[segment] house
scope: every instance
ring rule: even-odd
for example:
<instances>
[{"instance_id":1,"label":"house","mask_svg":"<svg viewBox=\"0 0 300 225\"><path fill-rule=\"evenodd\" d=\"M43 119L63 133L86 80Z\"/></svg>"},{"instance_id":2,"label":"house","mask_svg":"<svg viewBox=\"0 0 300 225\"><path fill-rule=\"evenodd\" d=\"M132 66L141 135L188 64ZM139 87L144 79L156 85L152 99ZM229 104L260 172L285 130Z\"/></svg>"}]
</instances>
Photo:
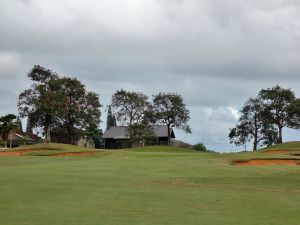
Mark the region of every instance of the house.
<instances>
[{"instance_id":1,"label":"house","mask_svg":"<svg viewBox=\"0 0 300 225\"><path fill-rule=\"evenodd\" d=\"M136 141L132 143L131 142L129 138L128 131L128 127L126 126L122 126L112 127L106 130L103 135L102 137L104 141L105 148L108 149L118 149L134 147L138 147L150 145L168 145L168 127L165 125L155 125L153 126L154 130L155 138L149 141ZM171 139L175 138L175 135L173 130L171 127Z\"/></svg>"},{"instance_id":2,"label":"house","mask_svg":"<svg viewBox=\"0 0 300 225\"><path fill-rule=\"evenodd\" d=\"M30 145L35 144L40 142L41 138L36 135L32 133L19 131L11 132L11 133L8 138L7 145L10 146L10 143L12 147L17 147L25 145Z\"/></svg>"}]
</instances>

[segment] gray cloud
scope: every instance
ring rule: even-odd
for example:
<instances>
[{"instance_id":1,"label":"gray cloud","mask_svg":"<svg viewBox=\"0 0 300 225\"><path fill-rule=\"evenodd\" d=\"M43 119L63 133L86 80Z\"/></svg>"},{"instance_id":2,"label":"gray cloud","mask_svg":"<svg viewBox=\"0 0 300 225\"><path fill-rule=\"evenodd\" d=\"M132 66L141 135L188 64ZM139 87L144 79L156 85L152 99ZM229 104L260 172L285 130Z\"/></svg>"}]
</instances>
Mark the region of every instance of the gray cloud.
<instances>
[{"instance_id":1,"label":"gray cloud","mask_svg":"<svg viewBox=\"0 0 300 225\"><path fill-rule=\"evenodd\" d=\"M193 134L186 136L179 131L179 137L191 142L202 141L220 150L235 148L228 145L228 129L236 122L235 113L249 97L256 95L259 90L276 84L292 88L298 94L300 63L300 4L292 0L242 1L230 0L226 1L216 0L102 0L74 1L62 0L1 0L0 5L0 93L2 97L0 103L0 114L16 112L17 95L31 84L25 74L36 64L40 64L64 75L75 76L84 82L89 90L93 90L100 94L103 104L109 104L110 98L114 91L121 88L146 92L150 96L161 91L181 93L191 111ZM287 140L292 136L286 136Z\"/></svg>"}]
</instances>

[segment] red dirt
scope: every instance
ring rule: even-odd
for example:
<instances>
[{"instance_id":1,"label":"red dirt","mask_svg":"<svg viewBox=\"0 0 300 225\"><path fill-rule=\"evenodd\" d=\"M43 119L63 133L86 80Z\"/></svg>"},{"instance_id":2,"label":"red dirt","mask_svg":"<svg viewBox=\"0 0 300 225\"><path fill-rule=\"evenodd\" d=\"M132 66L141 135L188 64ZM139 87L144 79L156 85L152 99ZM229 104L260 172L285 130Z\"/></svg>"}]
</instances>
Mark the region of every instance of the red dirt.
<instances>
[{"instance_id":1,"label":"red dirt","mask_svg":"<svg viewBox=\"0 0 300 225\"><path fill-rule=\"evenodd\" d=\"M0 156L20 156L28 152L31 152L35 150L31 150L27 149L29 150L24 150L12 151L14 150L10 151L6 151L0 152Z\"/></svg>"},{"instance_id":2,"label":"red dirt","mask_svg":"<svg viewBox=\"0 0 300 225\"><path fill-rule=\"evenodd\" d=\"M52 155L53 156L89 156L97 154L94 152L89 151L91 152L72 152L60 153Z\"/></svg>"},{"instance_id":3,"label":"red dirt","mask_svg":"<svg viewBox=\"0 0 300 225\"><path fill-rule=\"evenodd\" d=\"M235 161L235 164L240 165L260 166L277 165L300 165L300 159L251 159L253 160L245 161Z\"/></svg>"},{"instance_id":4,"label":"red dirt","mask_svg":"<svg viewBox=\"0 0 300 225\"><path fill-rule=\"evenodd\" d=\"M265 153L270 154L284 154L292 152L289 150L283 149L279 149L277 150L270 150L265 152Z\"/></svg>"}]
</instances>

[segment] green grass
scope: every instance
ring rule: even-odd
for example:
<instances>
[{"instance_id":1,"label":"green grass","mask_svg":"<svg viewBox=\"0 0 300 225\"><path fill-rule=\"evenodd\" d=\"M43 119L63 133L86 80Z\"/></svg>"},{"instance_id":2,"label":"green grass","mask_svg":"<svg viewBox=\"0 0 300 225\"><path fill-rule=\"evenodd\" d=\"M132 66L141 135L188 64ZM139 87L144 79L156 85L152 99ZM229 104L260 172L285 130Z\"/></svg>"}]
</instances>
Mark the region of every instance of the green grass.
<instances>
[{"instance_id":1,"label":"green grass","mask_svg":"<svg viewBox=\"0 0 300 225\"><path fill-rule=\"evenodd\" d=\"M300 141L292 141L294 142L289 142L275 145L268 148L266 149L283 149L296 150L300 150Z\"/></svg>"},{"instance_id":2,"label":"green grass","mask_svg":"<svg viewBox=\"0 0 300 225\"><path fill-rule=\"evenodd\" d=\"M134 225L236 225L298 225L300 220L299 210L300 206L300 166L265 166L259 167L230 165L231 161L237 159L247 159L259 157L271 157L263 152L228 154L199 153L194 151L169 147L150 147L128 150L121 150L99 151L95 156L81 157L44 157L40 156L0 157L0 224L7 225ZM56 145L55 150L49 151L82 151L87 149ZM45 147L41 145L37 149Z\"/></svg>"}]
</instances>

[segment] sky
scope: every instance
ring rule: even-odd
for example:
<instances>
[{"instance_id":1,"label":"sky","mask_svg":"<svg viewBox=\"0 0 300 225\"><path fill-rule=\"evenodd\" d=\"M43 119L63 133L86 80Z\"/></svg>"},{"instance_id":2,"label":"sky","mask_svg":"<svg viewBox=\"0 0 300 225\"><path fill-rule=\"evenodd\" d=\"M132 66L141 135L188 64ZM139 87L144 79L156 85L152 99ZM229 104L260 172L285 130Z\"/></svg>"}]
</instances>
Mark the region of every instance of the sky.
<instances>
[{"instance_id":1,"label":"sky","mask_svg":"<svg viewBox=\"0 0 300 225\"><path fill-rule=\"evenodd\" d=\"M230 128L236 124L239 111L247 99L256 96L259 90L277 85L291 89L300 97L300 2L295 0L129 0L0 0L0 115L17 112L18 95L24 90L30 87L31 83L26 76L33 66L39 64L56 72L61 75L75 77L82 81L88 90L99 93L101 103L105 106L110 104L112 93L122 88L128 90L142 92L150 96L162 92L175 92L181 94L191 114L191 125L193 133L188 135L176 129L177 138L190 143L202 142L210 149L221 151L235 151L241 149L229 144L228 134ZM300 132L286 129L284 133L284 141L300 139ZM103 107L101 128L105 128L105 107Z\"/></svg>"}]
</instances>

